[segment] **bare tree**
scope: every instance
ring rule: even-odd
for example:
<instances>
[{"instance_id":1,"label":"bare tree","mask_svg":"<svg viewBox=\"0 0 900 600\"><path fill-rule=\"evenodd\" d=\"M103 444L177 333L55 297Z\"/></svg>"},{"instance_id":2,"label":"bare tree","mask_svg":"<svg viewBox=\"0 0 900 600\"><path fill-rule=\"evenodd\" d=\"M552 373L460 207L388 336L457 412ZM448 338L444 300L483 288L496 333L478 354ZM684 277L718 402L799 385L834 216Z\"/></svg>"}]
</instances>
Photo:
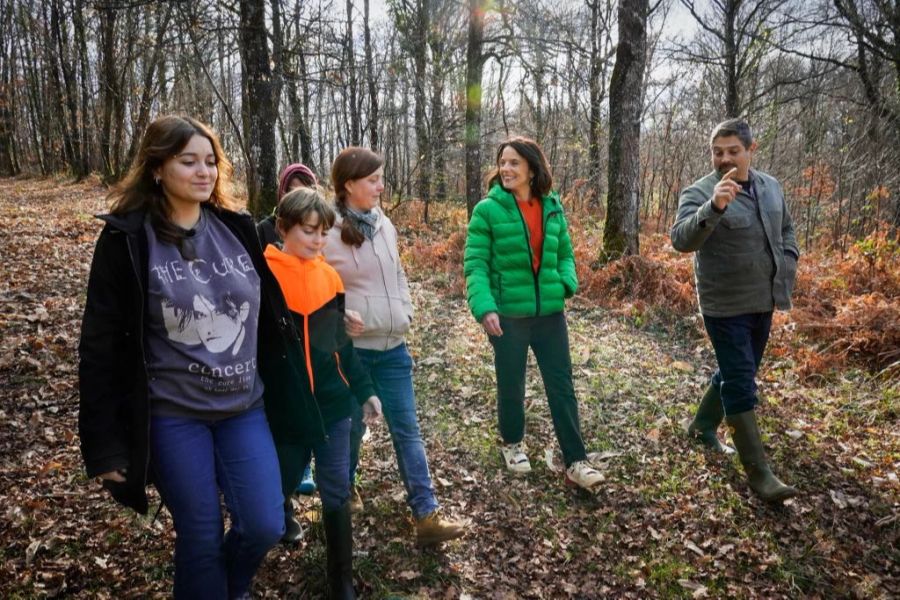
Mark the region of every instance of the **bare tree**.
<instances>
[{"instance_id":1,"label":"bare tree","mask_svg":"<svg viewBox=\"0 0 900 600\"><path fill-rule=\"evenodd\" d=\"M0 55L0 175L7 176L17 175L20 171L17 159L14 117L15 96L16 92L13 82L13 76L17 59L14 31L13 2L4 0L0 4Z\"/></svg>"},{"instance_id":2,"label":"bare tree","mask_svg":"<svg viewBox=\"0 0 900 600\"><path fill-rule=\"evenodd\" d=\"M374 67L373 48L371 36L370 19L370 4L369 0L364 0L364 40L365 68L369 99L369 117L368 121L369 137L369 145L373 150L377 150L380 142L378 133L379 121L378 79Z\"/></svg>"},{"instance_id":3,"label":"bare tree","mask_svg":"<svg viewBox=\"0 0 900 600\"><path fill-rule=\"evenodd\" d=\"M241 25L239 41L243 68L244 94L242 104L244 139L247 152L247 169L248 209L258 217L272 211L277 201L277 164L275 127L277 100L271 67L265 23L265 3L261 0L240 0L240 19Z\"/></svg>"},{"instance_id":4,"label":"bare tree","mask_svg":"<svg viewBox=\"0 0 900 600\"><path fill-rule=\"evenodd\" d=\"M353 12L354 8L353 0L346 0L346 29L345 46L348 81L347 90L348 97L347 102L349 113L349 140L351 145L359 145L361 141L361 124L358 97L358 85L353 33Z\"/></svg>"},{"instance_id":5,"label":"bare tree","mask_svg":"<svg viewBox=\"0 0 900 600\"><path fill-rule=\"evenodd\" d=\"M705 9L697 6L696 0L679 0L688 9L700 28L700 33L692 46L681 46L680 55L696 63L711 67L711 73L723 85L723 114L728 117L742 116L751 104L763 59L771 47L764 41L772 35L778 13L791 0L718 0L710 4L704 3Z\"/></svg>"},{"instance_id":6,"label":"bare tree","mask_svg":"<svg viewBox=\"0 0 900 600\"><path fill-rule=\"evenodd\" d=\"M163 13L159 18L155 33L152 53L146 62L142 81L141 94L138 107L138 116L134 126L134 134L127 152L126 163L130 163L137 152L141 134L149 124L153 99L157 91L157 70L161 69L164 55L164 39L170 25L173 8L172 3L168 3Z\"/></svg>"},{"instance_id":7,"label":"bare tree","mask_svg":"<svg viewBox=\"0 0 900 600\"><path fill-rule=\"evenodd\" d=\"M640 132L644 77L647 47L647 21L649 13L649 0L620 0L618 12L618 43L615 63L610 84L610 126L607 216L605 222L602 257L607 260L622 256L639 254L640 164Z\"/></svg>"},{"instance_id":8,"label":"bare tree","mask_svg":"<svg viewBox=\"0 0 900 600\"><path fill-rule=\"evenodd\" d=\"M97 8L99 14L100 28L100 80L102 115L100 135L100 144L104 175L109 180L114 178L117 170L116 165L117 160L114 156L114 116L119 113L118 107L121 102L117 64L117 39L116 30L118 19L118 12L113 6L100 4Z\"/></svg>"},{"instance_id":9,"label":"bare tree","mask_svg":"<svg viewBox=\"0 0 900 600\"><path fill-rule=\"evenodd\" d=\"M606 94L606 76L613 49L610 23L613 13L611 0L587 0L586 4L589 10L590 20L589 101L588 137L589 161L588 176L593 189L592 204L596 206L600 204L603 192L603 184L601 174L601 142L603 122L602 117L602 107Z\"/></svg>"},{"instance_id":10,"label":"bare tree","mask_svg":"<svg viewBox=\"0 0 900 600\"><path fill-rule=\"evenodd\" d=\"M485 15L487 4L486 0L469 0L468 5L469 12L468 33L466 51L466 90L465 132L464 134L465 146L466 198L468 216L470 217L476 204L482 198L481 177L481 122L482 100L482 81L485 58L483 49L484 41Z\"/></svg>"}]
</instances>

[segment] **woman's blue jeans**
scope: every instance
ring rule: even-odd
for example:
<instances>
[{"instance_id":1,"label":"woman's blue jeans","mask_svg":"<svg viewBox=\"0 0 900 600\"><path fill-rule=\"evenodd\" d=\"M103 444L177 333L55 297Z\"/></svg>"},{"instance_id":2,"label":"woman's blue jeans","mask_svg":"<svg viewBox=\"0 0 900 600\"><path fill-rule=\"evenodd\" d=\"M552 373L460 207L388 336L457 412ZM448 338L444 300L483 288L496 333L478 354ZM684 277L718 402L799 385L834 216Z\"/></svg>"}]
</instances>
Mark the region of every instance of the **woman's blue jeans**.
<instances>
[{"instance_id":1,"label":"woman's blue jeans","mask_svg":"<svg viewBox=\"0 0 900 600\"><path fill-rule=\"evenodd\" d=\"M381 351L357 348L356 351L363 365L367 368L375 386L391 436L401 477L407 492L407 502L416 520L428 515L439 507L435 497L424 445L417 420L412 374L413 362L405 343L392 349ZM350 481L354 481L358 460L360 443L365 430L360 410L354 413L354 424L351 432Z\"/></svg>"},{"instance_id":2,"label":"woman's blue jeans","mask_svg":"<svg viewBox=\"0 0 900 600\"><path fill-rule=\"evenodd\" d=\"M277 543L284 531L284 515L278 462L272 437L263 408L257 408L226 419L212 421L185 417L153 416L151 420L151 463L155 485L173 518L176 535L174 596L191 600L237 598L248 591L253 577L268 550ZM220 489L231 518L231 527L225 535L219 494Z\"/></svg>"}]
</instances>

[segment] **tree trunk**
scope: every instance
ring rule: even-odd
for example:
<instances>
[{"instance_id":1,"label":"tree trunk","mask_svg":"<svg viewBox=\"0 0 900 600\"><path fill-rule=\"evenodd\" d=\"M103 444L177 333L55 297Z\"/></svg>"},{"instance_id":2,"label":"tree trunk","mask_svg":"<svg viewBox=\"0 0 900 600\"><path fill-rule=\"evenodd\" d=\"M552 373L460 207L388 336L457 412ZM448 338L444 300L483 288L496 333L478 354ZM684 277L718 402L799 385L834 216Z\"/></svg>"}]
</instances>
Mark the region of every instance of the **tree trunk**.
<instances>
[{"instance_id":1,"label":"tree trunk","mask_svg":"<svg viewBox=\"0 0 900 600\"><path fill-rule=\"evenodd\" d=\"M413 54L414 72L414 99L415 105L414 120L416 146L417 192L419 198L427 203L430 198L431 172L431 147L428 133L426 81L427 77L427 39L430 22L428 0L417 0L415 8L415 25L413 25L411 50Z\"/></svg>"},{"instance_id":2,"label":"tree trunk","mask_svg":"<svg viewBox=\"0 0 900 600\"><path fill-rule=\"evenodd\" d=\"M240 25L239 44L243 67L242 71L244 96L242 104L243 136L247 153L247 168L248 210L257 217L271 213L276 203L277 195L277 167L275 126L277 114L276 84L270 67L265 18L265 4L263 0L240 0Z\"/></svg>"},{"instance_id":3,"label":"tree trunk","mask_svg":"<svg viewBox=\"0 0 900 600\"><path fill-rule=\"evenodd\" d=\"M131 142L126 155L126 164L131 164L136 154L144 131L149 124L152 104L155 89L154 82L156 78L156 70L161 67L164 47L163 42L170 21L173 5L167 3L164 14L160 16L158 21L152 55L146 62L142 86L142 91L138 111L138 116L134 128Z\"/></svg>"},{"instance_id":4,"label":"tree trunk","mask_svg":"<svg viewBox=\"0 0 900 600\"><path fill-rule=\"evenodd\" d=\"M725 109L726 117L731 118L739 117L741 112L741 105L739 95L737 68L737 55L738 51L735 26L742 0L727 0L725 8L725 30L724 34L726 94L725 103Z\"/></svg>"},{"instance_id":5,"label":"tree trunk","mask_svg":"<svg viewBox=\"0 0 900 600\"><path fill-rule=\"evenodd\" d=\"M441 202L447 198L447 187L446 142L445 135L443 95L445 87L446 54L444 37L441 32L437 31L429 35L433 69L431 108L431 128L432 170L436 178L434 198Z\"/></svg>"},{"instance_id":6,"label":"tree trunk","mask_svg":"<svg viewBox=\"0 0 900 600\"><path fill-rule=\"evenodd\" d=\"M600 207L603 191L603 183L601 175L601 160L602 106L605 94L604 86L605 66L605 58L601 58L601 49L600 38L601 34L600 13L601 9L600 0L595 0L587 4L590 9L591 21L590 27L591 35L591 43L589 84L589 96L590 100L588 129L589 185L592 192L590 203L592 207Z\"/></svg>"},{"instance_id":7,"label":"tree trunk","mask_svg":"<svg viewBox=\"0 0 900 600\"><path fill-rule=\"evenodd\" d=\"M89 174L95 165L89 158L95 155L94 139L90 133L95 130L95 106L93 102L93 94L90 88L91 75L89 64L89 56L85 28L83 0L73 0L73 24L76 43L78 50L78 61L80 73L80 100L81 120L80 141L82 163L79 169L79 173Z\"/></svg>"},{"instance_id":8,"label":"tree trunk","mask_svg":"<svg viewBox=\"0 0 900 600\"><path fill-rule=\"evenodd\" d=\"M482 77L485 58L483 54L485 17L487 4L485 0L468 0L469 16L466 56L466 88L465 137L466 193L467 213L470 218L475 206L482 197L481 176L481 125Z\"/></svg>"},{"instance_id":9,"label":"tree trunk","mask_svg":"<svg viewBox=\"0 0 900 600\"><path fill-rule=\"evenodd\" d=\"M13 176L18 174L19 170L15 156L15 133L14 110L15 102L14 98L16 90L13 84L13 73L15 69L17 44L9 43L9 57L4 53L0 53L0 176ZM0 29L3 39L12 39L14 26L13 22L12 3L4 6L4 10L0 17Z\"/></svg>"},{"instance_id":10,"label":"tree trunk","mask_svg":"<svg viewBox=\"0 0 900 600\"><path fill-rule=\"evenodd\" d=\"M349 77L348 94L349 95L348 102L350 127L349 136L351 145L358 146L361 142L361 130L358 97L358 86L355 62L355 54L353 34L353 0L346 0L347 21L346 42L345 49L346 53L348 77Z\"/></svg>"},{"instance_id":11,"label":"tree trunk","mask_svg":"<svg viewBox=\"0 0 900 600\"><path fill-rule=\"evenodd\" d=\"M639 253L640 163L640 123L646 55L646 27L650 0L621 0L619 5L618 20L619 41L610 86L610 129L607 216L604 228L604 241L601 259L605 261Z\"/></svg>"},{"instance_id":12,"label":"tree trunk","mask_svg":"<svg viewBox=\"0 0 900 600\"><path fill-rule=\"evenodd\" d=\"M113 123L115 130L111 133L113 142L111 148L113 178L119 179L128 165L124 161L122 149L126 128L126 102L124 96L124 90L133 89L135 83L130 80L136 49L135 45L127 42L123 45L127 51L118 57L118 64L113 67L118 66L119 72L115 89L116 93L115 110L113 114ZM140 10L127 11L121 38L126 41L136 39L138 35L138 28L140 21Z\"/></svg>"},{"instance_id":13,"label":"tree trunk","mask_svg":"<svg viewBox=\"0 0 900 600\"><path fill-rule=\"evenodd\" d=\"M364 43L366 78L368 87L369 99L369 116L368 120L369 136L369 147L373 150L377 151L379 141L378 128L379 124L377 79L374 69L373 52L371 40L369 4L369 0L364 0Z\"/></svg>"},{"instance_id":14,"label":"tree trunk","mask_svg":"<svg viewBox=\"0 0 900 600\"><path fill-rule=\"evenodd\" d=\"M299 65L299 71L302 78L301 88L302 98L302 109L301 120L299 125L300 151L301 161L312 168L313 163L312 140L309 123L310 113L309 107L311 98L311 94L309 86L309 77L306 64L305 47L301 47L298 59Z\"/></svg>"},{"instance_id":15,"label":"tree trunk","mask_svg":"<svg viewBox=\"0 0 900 600\"><path fill-rule=\"evenodd\" d=\"M116 73L116 32L117 10L101 5L97 9L99 17L100 47L100 67L99 80L102 116L101 114L100 145L103 177L107 182L114 178L114 160L112 155L113 139L113 118L118 100L118 79Z\"/></svg>"},{"instance_id":16,"label":"tree trunk","mask_svg":"<svg viewBox=\"0 0 900 600\"><path fill-rule=\"evenodd\" d=\"M33 36L28 36L23 33L32 30L27 20L29 16L22 5L20 14L18 27L20 34L15 39L21 46L20 50L26 83L25 88L27 95L27 109L26 114L29 120L27 130L30 134L36 160L42 175L48 175L52 169L52 165L48 164L48 159L50 152L48 145L50 135L46 130L47 123L46 112L43 99L46 95L46 86L42 77L42 72L38 65L35 57L36 51L33 44Z\"/></svg>"},{"instance_id":17,"label":"tree trunk","mask_svg":"<svg viewBox=\"0 0 900 600\"><path fill-rule=\"evenodd\" d=\"M62 0L53 0L51 4L51 31L53 38L54 53L58 61L59 68L55 82L59 87L59 96L60 104L63 114L59 115L60 124L67 150L67 161L69 170L80 180L88 174L81 172L82 161L78 119L77 90L73 69L75 65L72 59L68 42L68 33L61 18Z\"/></svg>"}]
</instances>

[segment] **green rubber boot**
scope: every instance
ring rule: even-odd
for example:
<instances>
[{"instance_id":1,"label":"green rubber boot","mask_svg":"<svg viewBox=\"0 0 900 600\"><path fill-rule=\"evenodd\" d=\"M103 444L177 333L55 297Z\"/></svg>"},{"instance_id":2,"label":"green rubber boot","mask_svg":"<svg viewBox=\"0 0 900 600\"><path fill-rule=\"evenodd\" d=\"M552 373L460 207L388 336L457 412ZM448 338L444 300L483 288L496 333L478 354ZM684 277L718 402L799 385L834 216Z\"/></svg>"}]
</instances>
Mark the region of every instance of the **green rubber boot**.
<instances>
[{"instance_id":1,"label":"green rubber boot","mask_svg":"<svg viewBox=\"0 0 900 600\"><path fill-rule=\"evenodd\" d=\"M749 486L760 498L767 502L781 502L798 494L797 489L782 482L773 474L767 462L754 411L752 410L733 415L726 416L726 421L732 432L732 438L748 478Z\"/></svg>"},{"instance_id":2,"label":"green rubber boot","mask_svg":"<svg viewBox=\"0 0 900 600\"><path fill-rule=\"evenodd\" d=\"M701 400L694 418L686 427L689 437L699 442L708 449L729 454L733 453L734 449L721 443L716 434L717 429L724 417L724 412L719 389L713 385L709 385Z\"/></svg>"}]
</instances>

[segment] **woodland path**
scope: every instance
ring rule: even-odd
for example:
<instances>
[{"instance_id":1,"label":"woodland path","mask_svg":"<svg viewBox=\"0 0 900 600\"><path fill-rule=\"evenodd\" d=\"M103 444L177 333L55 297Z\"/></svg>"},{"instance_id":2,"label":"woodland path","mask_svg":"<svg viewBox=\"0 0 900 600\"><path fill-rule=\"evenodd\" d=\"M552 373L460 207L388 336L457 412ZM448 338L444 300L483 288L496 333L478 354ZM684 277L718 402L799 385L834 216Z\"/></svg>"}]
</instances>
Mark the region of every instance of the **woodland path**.
<instances>
[{"instance_id":1,"label":"woodland path","mask_svg":"<svg viewBox=\"0 0 900 600\"><path fill-rule=\"evenodd\" d=\"M357 584L366 598L845 597L897 597L900 593L900 482L900 436L897 425L897 391L873 386L853 374L812 388L793 378L786 358L768 360L761 374L761 421L778 474L804 492L781 508L766 507L749 494L737 461L698 452L681 433L681 421L690 413L713 364L708 344L696 335L649 330L578 301L569 312L575 378L586 442L607 480L596 498L563 487L561 461L535 364L529 364L527 441L535 471L516 480L503 472L496 448L494 390L491 349L461 300L436 292L424 274L411 273L416 316L409 344L417 364L415 377L420 419L439 499L451 516L472 519L470 535L439 550L418 551L385 426L376 430L364 449L361 486L367 509L355 522ZM90 215L104 210L103 189L93 181L78 184L49 180L0 180L0 381L0 596L8 598L64 595L85 598L166 596L171 580L172 526L165 510L155 521L118 509L83 472L78 449L76 352L87 272L100 223ZM323 534L315 521L317 501L303 499L308 535L298 548L274 548L257 577L256 597L320 597L324 578Z\"/></svg>"}]
</instances>

